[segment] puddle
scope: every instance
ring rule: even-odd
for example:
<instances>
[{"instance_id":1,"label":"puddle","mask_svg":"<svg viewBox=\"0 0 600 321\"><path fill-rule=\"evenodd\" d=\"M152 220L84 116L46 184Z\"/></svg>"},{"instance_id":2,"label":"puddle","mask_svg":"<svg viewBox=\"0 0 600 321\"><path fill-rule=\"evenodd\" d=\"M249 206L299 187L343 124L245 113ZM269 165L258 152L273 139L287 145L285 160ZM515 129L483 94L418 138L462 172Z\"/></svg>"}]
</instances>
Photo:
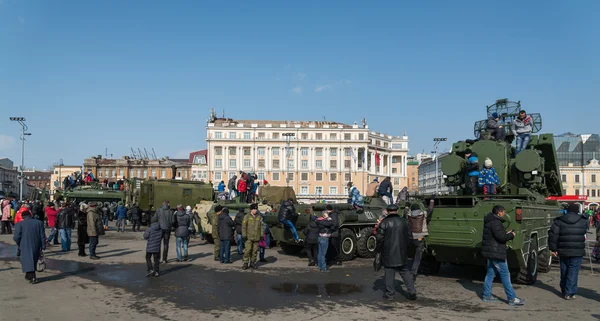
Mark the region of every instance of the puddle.
<instances>
[{"instance_id":1,"label":"puddle","mask_svg":"<svg viewBox=\"0 0 600 321\"><path fill-rule=\"evenodd\" d=\"M317 284L282 283L282 284L273 285L271 288L275 291L296 296L302 295L317 296L338 296L362 292L362 288L360 285L339 283Z\"/></svg>"},{"instance_id":2,"label":"puddle","mask_svg":"<svg viewBox=\"0 0 600 321\"><path fill-rule=\"evenodd\" d=\"M0 259L15 259L17 258L16 254L17 250L17 246L4 243L0 243Z\"/></svg>"}]
</instances>

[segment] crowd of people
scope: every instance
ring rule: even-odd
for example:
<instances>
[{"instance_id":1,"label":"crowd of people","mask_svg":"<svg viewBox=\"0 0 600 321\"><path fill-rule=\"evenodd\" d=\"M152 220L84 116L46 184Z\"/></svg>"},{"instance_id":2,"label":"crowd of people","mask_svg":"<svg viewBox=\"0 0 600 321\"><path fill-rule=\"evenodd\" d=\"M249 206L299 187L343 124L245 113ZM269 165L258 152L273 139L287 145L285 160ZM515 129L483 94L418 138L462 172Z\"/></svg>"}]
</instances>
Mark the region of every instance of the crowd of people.
<instances>
[{"instance_id":1,"label":"crowd of people","mask_svg":"<svg viewBox=\"0 0 600 321\"><path fill-rule=\"evenodd\" d=\"M262 185L258 178L257 174L253 173L246 173L240 170L239 174L240 176L239 180L237 175L233 175L226 184L224 181L220 181L217 187L218 194L218 198L224 200L230 200L239 196L240 200L245 203L252 203L256 201L258 195L259 195L261 186L268 186L270 184L265 180L262 181Z\"/></svg>"}]
</instances>

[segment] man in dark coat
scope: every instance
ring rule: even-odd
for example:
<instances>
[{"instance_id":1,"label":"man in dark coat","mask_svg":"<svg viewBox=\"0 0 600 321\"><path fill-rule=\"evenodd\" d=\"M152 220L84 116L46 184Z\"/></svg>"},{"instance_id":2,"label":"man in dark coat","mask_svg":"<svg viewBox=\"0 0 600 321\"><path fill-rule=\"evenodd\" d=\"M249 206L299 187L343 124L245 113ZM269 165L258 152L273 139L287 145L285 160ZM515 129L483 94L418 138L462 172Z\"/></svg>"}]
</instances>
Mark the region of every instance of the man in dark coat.
<instances>
[{"instance_id":1,"label":"man in dark coat","mask_svg":"<svg viewBox=\"0 0 600 321\"><path fill-rule=\"evenodd\" d=\"M25 277L32 284L38 283L35 272L37 263L40 257L42 250L45 250L46 246L46 238L43 223L38 220L32 219L31 212L25 210L22 214L24 220L16 224L13 239L21 250L20 260L22 265L22 272L26 273Z\"/></svg>"},{"instance_id":2,"label":"man in dark coat","mask_svg":"<svg viewBox=\"0 0 600 321\"><path fill-rule=\"evenodd\" d=\"M244 243L242 232L242 225L245 214L245 210L244 208L240 208L234 219L235 225L237 246L238 254L243 256L244 246L245 241Z\"/></svg>"},{"instance_id":3,"label":"man in dark coat","mask_svg":"<svg viewBox=\"0 0 600 321\"><path fill-rule=\"evenodd\" d=\"M330 243L328 249L328 259L329 265L342 265L342 262L340 258L341 241L340 228L340 222L338 210L334 211L332 205L327 204L326 208L328 215L331 219L332 224L331 231L331 235L329 239Z\"/></svg>"},{"instance_id":4,"label":"man in dark coat","mask_svg":"<svg viewBox=\"0 0 600 321\"><path fill-rule=\"evenodd\" d=\"M137 205L138 204L133 204L133 205L129 211L129 215L132 222L132 230L133 232L140 231L140 218L141 220L140 211ZM137 231L136 229L137 226Z\"/></svg>"},{"instance_id":5,"label":"man in dark coat","mask_svg":"<svg viewBox=\"0 0 600 321\"><path fill-rule=\"evenodd\" d=\"M75 225L75 221L74 214L72 208L65 203L61 201L61 207L57 215L56 223L56 227L59 231L61 239L62 252L66 252L70 251L71 247L71 240L72 230Z\"/></svg>"},{"instance_id":6,"label":"man in dark coat","mask_svg":"<svg viewBox=\"0 0 600 321\"><path fill-rule=\"evenodd\" d=\"M232 263L230 260L230 243L233 236L233 230L235 226L235 222L230 217L228 208L223 208L218 218L218 228L220 244L220 262L223 264L228 264Z\"/></svg>"},{"instance_id":7,"label":"man in dark coat","mask_svg":"<svg viewBox=\"0 0 600 321\"><path fill-rule=\"evenodd\" d=\"M144 233L144 237L147 241L146 253L147 271L146 277L154 275L155 277L159 277L160 250L161 242L163 234L159 223L155 220ZM154 259L154 265L152 262L152 256Z\"/></svg>"},{"instance_id":8,"label":"man in dark coat","mask_svg":"<svg viewBox=\"0 0 600 321\"><path fill-rule=\"evenodd\" d=\"M85 244L89 243L89 238L87 232L87 212L86 214L87 204L81 203L78 210L77 219L77 242L79 253L78 251L78 256L82 257L86 257L87 255L85 252Z\"/></svg>"},{"instance_id":9,"label":"man in dark coat","mask_svg":"<svg viewBox=\"0 0 600 321\"><path fill-rule=\"evenodd\" d=\"M587 230L588 220L579 214L579 206L576 204L571 204L567 209L567 213L555 219L551 228L549 235L549 247L554 256L560 257L561 277L560 284L562 295L566 300L570 300L574 298L577 292L578 275L583 257L585 254L585 237Z\"/></svg>"},{"instance_id":10,"label":"man in dark coat","mask_svg":"<svg viewBox=\"0 0 600 321\"><path fill-rule=\"evenodd\" d=\"M169 201L164 201L162 206L156 211L155 216L157 217L158 221L163 233L163 253L162 255L163 259L163 263L167 264L168 255L169 243L172 227L173 229L173 220L174 216L173 212L170 208Z\"/></svg>"},{"instance_id":11,"label":"man in dark coat","mask_svg":"<svg viewBox=\"0 0 600 321\"><path fill-rule=\"evenodd\" d=\"M483 295L482 300L485 302L493 302L497 300L492 294L492 283L497 273L500 277L510 306L517 306L524 305L525 301L517 297L512 286L510 278L510 272L506 260L507 242L515 237L514 230L506 232L502 223L504 220L505 211L504 207L500 205L495 205L492 212L485 216L482 245L482 254L487 260L487 274L484 281Z\"/></svg>"},{"instance_id":12,"label":"man in dark coat","mask_svg":"<svg viewBox=\"0 0 600 321\"><path fill-rule=\"evenodd\" d=\"M237 192L237 185L236 187L237 176L235 175L229 179L228 184L227 186L230 198L230 200L234 198L234 196Z\"/></svg>"},{"instance_id":13,"label":"man in dark coat","mask_svg":"<svg viewBox=\"0 0 600 321\"><path fill-rule=\"evenodd\" d=\"M386 209L388 214L381 222L377 230L376 238L378 249L381 253L381 264L384 268L385 272L385 291L384 298L392 301L395 294L395 273L399 272L408 291L408 298L411 300L416 300L416 290L408 266L408 260L407 256L409 243L411 244L413 237L406 219L398 215L398 205L389 205Z\"/></svg>"}]
</instances>

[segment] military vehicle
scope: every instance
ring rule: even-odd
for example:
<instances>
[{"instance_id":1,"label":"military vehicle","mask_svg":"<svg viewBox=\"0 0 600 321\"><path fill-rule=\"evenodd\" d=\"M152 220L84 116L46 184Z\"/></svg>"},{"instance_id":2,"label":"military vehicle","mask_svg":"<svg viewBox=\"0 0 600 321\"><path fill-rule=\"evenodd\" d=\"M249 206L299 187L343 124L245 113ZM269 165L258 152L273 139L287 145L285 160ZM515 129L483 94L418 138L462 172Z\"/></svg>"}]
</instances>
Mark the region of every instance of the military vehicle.
<instances>
[{"instance_id":1,"label":"military vehicle","mask_svg":"<svg viewBox=\"0 0 600 321\"><path fill-rule=\"evenodd\" d=\"M60 200L64 199L68 201L82 202L117 202L125 200L125 194L123 191L119 191L104 189L96 185L85 185L83 186L78 186L72 189L67 190L63 191L57 191L55 196L55 200Z\"/></svg>"},{"instance_id":2,"label":"military vehicle","mask_svg":"<svg viewBox=\"0 0 600 321\"><path fill-rule=\"evenodd\" d=\"M341 237L340 259L344 261L350 261L357 257L370 258L375 256L376 244L376 239L372 232L375 225L379 217L388 204L381 197L374 197L365 199L365 207L361 210L355 210L351 204L330 204L335 210L339 212L340 224L340 239ZM280 245L284 253L292 255L300 253L304 245L294 242L291 232L283 227L277 218L279 206L276 206L273 210L267 217L267 223L273 237ZM300 238L304 239L303 229L310 223L311 217L320 215L326 208L327 204L317 203L319 204L300 204L296 205L296 209L299 215L294 223Z\"/></svg>"},{"instance_id":3,"label":"military vehicle","mask_svg":"<svg viewBox=\"0 0 600 321\"><path fill-rule=\"evenodd\" d=\"M562 183L552 134L533 135L527 148L516 155L511 143L514 138L510 132L512 120L517 117L521 108L520 102L513 102L503 99L487 107L488 118L494 112L501 116L500 123L507 131L507 139L503 141L492 140L480 121L475 124L475 136L481 139L460 141L453 144L451 153L442 159L441 166L444 181L452 190L452 194L434 197L435 209L428 221L429 236L426 240L427 251L421 266L425 273L435 273L439 271L441 263L480 265L484 266L486 262L480 253L481 249L484 217L489 213L495 205L502 205L506 210L504 225L507 230L515 230L516 237L507 243L508 248L507 261L509 267L519 282L527 284L535 283L538 272L548 272L551 266L552 256L548 247L548 232L554 218L560 214L561 206L555 201L545 200L549 195L562 196ZM473 196L466 187L465 152L468 148L478 155L479 165L483 166L485 158L490 158L500 180L496 195L482 195L479 191ZM534 133L541 131L541 118L538 114L534 119ZM430 198L425 198L421 205L427 204Z\"/></svg>"}]
</instances>

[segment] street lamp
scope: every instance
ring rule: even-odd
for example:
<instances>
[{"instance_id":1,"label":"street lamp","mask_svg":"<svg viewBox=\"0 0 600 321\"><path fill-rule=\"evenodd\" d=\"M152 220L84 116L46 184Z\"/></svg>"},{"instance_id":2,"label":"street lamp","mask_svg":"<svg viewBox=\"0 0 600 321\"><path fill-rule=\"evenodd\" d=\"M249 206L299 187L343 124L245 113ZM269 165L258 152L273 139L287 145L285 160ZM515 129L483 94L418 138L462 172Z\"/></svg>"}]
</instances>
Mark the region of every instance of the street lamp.
<instances>
[{"instance_id":1,"label":"street lamp","mask_svg":"<svg viewBox=\"0 0 600 321\"><path fill-rule=\"evenodd\" d=\"M9 117L10 121L15 121L19 123L22 127L22 131L21 136L22 144L21 163L19 180L20 186L20 190L19 195L20 201L23 201L23 189L24 177L23 173L24 169L24 150L25 136L29 136L32 134L24 132L29 129L25 123L26 119L23 117Z\"/></svg>"},{"instance_id":2,"label":"street lamp","mask_svg":"<svg viewBox=\"0 0 600 321\"><path fill-rule=\"evenodd\" d=\"M283 133L282 136L286 137L286 155L285 160L286 164L285 168L286 168L285 174L286 176L286 187L289 187L289 177L288 173L289 169L289 158L290 138L295 136L295 133Z\"/></svg>"},{"instance_id":3,"label":"street lamp","mask_svg":"<svg viewBox=\"0 0 600 321\"><path fill-rule=\"evenodd\" d=\"M436 165L435 176L436 183L435 184L435 192L437 196L439 193L439 184L438 173L439 169L438 160L438 146L440 142L447 141L447 138L435 138L433 139L434 143L435 151L433 151L435 156Z\"/></svg>"}]
</instances>

